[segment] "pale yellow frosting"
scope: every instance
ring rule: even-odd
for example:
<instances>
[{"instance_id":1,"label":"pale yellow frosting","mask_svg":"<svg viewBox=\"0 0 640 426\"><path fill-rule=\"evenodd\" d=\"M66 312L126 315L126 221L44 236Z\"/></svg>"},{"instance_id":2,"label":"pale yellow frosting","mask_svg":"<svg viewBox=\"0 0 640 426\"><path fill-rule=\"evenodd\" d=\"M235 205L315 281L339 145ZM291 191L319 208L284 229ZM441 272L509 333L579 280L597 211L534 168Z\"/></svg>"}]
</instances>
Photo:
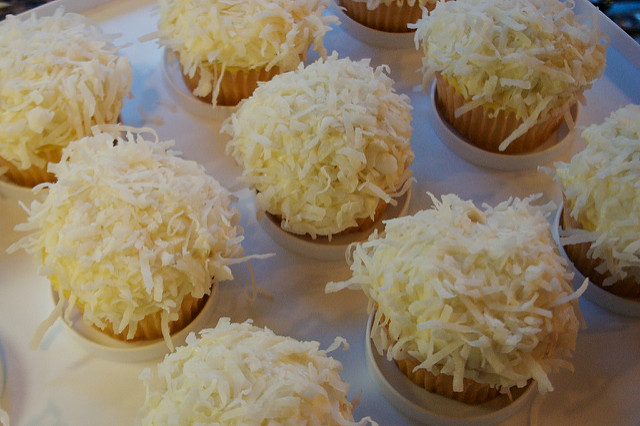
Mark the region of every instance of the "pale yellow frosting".
<instances>
[{"instance_id":1,"label":"pale yellow frosting","mask_svg":"<svg viewBox=\"0 0 640 426\"><path fill-rule=\"evenodd\" d=\"M83 320L101 329L110 323L117 334L128 328L128 339L135 335L138 322L150 314L161 313L164 338L170 347L168 322L176 320L185 295L200 299L212 292L212 278L219 282L233 278L230 267L242 253L238 211L232 207L230 194L197 163L180 158L171 148L173 142L159 141L153 131L146 129L134 130L114 126L115 131L127 131L126 135L118 136L105 132L70 143L64 150L61 162L50 166L57 179L57 183L49 184L45 201L34 201L30 207L28 222L16 228L32 232L9 249L25 248L42 262L41 273L49 277L60 299L68 302L68 311L76 305L82 306Z\"/></svg>"},{"instance_id":2,"label":"pale yellow frosting","mask_svg":"<svg viewBox=\"0 0 640 426\"><path fill-rule=\"evenodd\" d=\"M337 17L323 13L329 6L329 0L159 0L158 5L160 13L157 36L160 44L177 53L185 73L192 77L198 72L201 76L199 85L193 93L203 97L211 93L217 94L217 86L225 70L266 68L267 72L276 65L282 73L294 69L306 56L311 44L320 55L326 54L322 40L331 23L337 23ZM219 71L215 76L212 68Z\"/></svg>"},{"instance_id":3,"label":"pale yellow frosting","mask_svg":"<svg viewBox=\"0 0 640 426\"><path fill-rule=\"evenodd\" d=\"M356 61L333 54L328 58L279 76L259 86L252 97L242 102L222 129L233 136L226 149L243 168L241 180L257 190L258 209L282 217L282 228L293 233L330 236L357 225L357 219L373 218L379 202L394 203L393 195L400 191L411 175L410 166L414 157L410 142L411 132L411 106L408 96L395 93L386 65L373 69L367 60Z\"/></svg>"},{"instance_id":4,"label":"pale yellow frosting","mask_svg":"<svg viewBox=\"0 0 640 426\"><path fill-rule=\"evenodd\" d=\"M271 329L255 327L250 320L240 323L231 323L229 318L221 318L216 326L188 336L186 344L167 356L153 371L146 369L140 376L146 388L145 402L138 414L137 423L142 425L177 424L272 425L319 425L356 425L375 424L368 417L356 422L353 418L353 405L347 398L349 385L340 378L341 363L326 354L345 341L339 338L328 350L320 350L318 342L297 340L290 337L276 335Z\"/></svg>"},{"instance_id":5,"label":"pale yellow frosting","mask_svg":"<svg viewBox=\"0 0 640 426\"><path fill-rule=\"evenodd\" d=\"M386 221L384 233L372 235L367 242L353 244L348 254L352 276L348 281L328 283L325 291L332 292L347 288L363 290L376 310L371 332L375 347L390 360L411 357L421 363L415 368L426 370L436 375L442 373L453 376L453 391L462 391L464 377L496 387L504 393L514 386L522 387L534 378L541 393L553 390L548 374L554 367L571 365L562 358L569 356L575 347L579 322L574 311L579 311L575 300L586 288L586 284L575 294L572 288L572 275L566 261L555 246L545 214L553 210L551 206L537 207L530 204L532 199L512 199L492 207L485 205L482 210L450 193L439 200L432 196L434 206L413 215Z\"/></svg>"},{"instance_id":6,"label":"pale yellow frosting","mask_svg":"<svg viewBox=\"0 0 640 426\"><path fill-rule=\"evenodd\" d=\"M43 168L47 162L38 155L48 151L61 149L71 141L91 134L90 129L94 124L116 123L123 104L123 97L129 93L132 82L132 69L126 57L118 55L119 48L112 43L115 36L104 34L97 24L80 15L65 13L60 7L53 16L37 18L35 14L28 18L9 15L0 25L0 144L0 156L22 170L34 165Z\"/></svg>"},{"instance_id":7,"label":"pale yellow frosting","mask_svg":"<svg viewBox=\"0 0 640 426\"><path fill-rule=\"evenodd\" d=\"M631 104L615 111L601 123L592 124L581 133L586 143L585 149L573 156L569 163L559 162L554 164L556 179L569 203L570 213L585 229L579 230L570 230L561 240L564 244L586 242L591 243L590 256L603 260L600 272L607 271L613 275L604 282L607 283L622 279L631 274L636 277L640 277L640 106Z\"/></svg>"},{"instance_id":8,"label":"pale yellow frosting","mask_svg":"<svg viewBox=\"0 0 640 426\"><path fill-rule=\"evenodd\" d=\"M431 13L422 17L416 24L415 42L417 49L421 44L424 54L423 61L424 83L428 84L436 71L441 74L467 102L456 110L456 116L479 106L484 106L493 112L504 111L515 114L524 123L502 142L500 149L504 149L515 139L537 123L566 112L571 105L583 99L583 93L602 75L605 67L606 36L598 27L596 18L587 21L573 13L573 1L545 0L459 0L439 3Z\"/></svg>"}]
</instances>

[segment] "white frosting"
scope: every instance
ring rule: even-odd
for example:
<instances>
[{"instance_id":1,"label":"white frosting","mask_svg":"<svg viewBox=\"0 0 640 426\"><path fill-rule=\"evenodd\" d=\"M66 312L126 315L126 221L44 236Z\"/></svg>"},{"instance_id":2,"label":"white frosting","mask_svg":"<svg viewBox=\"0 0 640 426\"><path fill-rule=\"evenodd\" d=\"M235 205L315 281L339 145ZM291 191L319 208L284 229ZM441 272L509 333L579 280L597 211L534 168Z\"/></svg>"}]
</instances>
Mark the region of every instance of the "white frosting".
<instances>
[{"instance_id":1,"label":"white frosting","mask_svg":"<svg viewBox=\"0 0 640 426\"><path fill-rule=\"evenodd\" d=\"M127 59L118 55L118 48L112 42L115 36L104 34L96 24L80 15L64 13L60 7L53 16L37 18L33 15L27 19L10 15L0 24L0 89L0 156L23 170L34 165L43 169L46 161L37 154L62 148L69 142L91 134L90 129L94 124L116 123L121 110L124 96L128 94L132 84L132 69Z\"/></svg>"},{"instance_id":2,"label":"white frosting","mask_svg":"<svg viewBox=\"0 0 640 426\"><path fill-rule=\"evenodd\" d=\"M510 143L537 123L566 112L571 105L583 99L582 93L602 75L605 67L606 35L597 27L597 16L588 23L583 23L581 18L574 15L572 1L565 2L554 0L458 0L438 3L431 13L422 17L413 27L417 28L415 35L416 48L421 44L424 52L423 65L425 89L436 71L441 74L467 102L456 110L456 116L482 105L497 115L498 110L513 114L524 123L502 142L499 149L504 150Z\"/></svg>"},{"instance_id":3,"label":"white frosting","mask_svg":"<svg viewBox=\"0 0 640 426\"><path fill-rule=\"evenodd\" d=\"M572 274L554 244L544 209L530 205L531 199L514 199L480 210L470 201L464 201L450 193L439 201L432 196L434 207L406 217L388 220L383 234L373 234L366 243L353 244L350 256L352 276L348 281L326 284L327 293L348 288L363 290L376 309L371 335L377 350L389 359L406 359L409 355L421 363L415 368L453 376L453 391L462 391L463 377L498 387L505 393L513 386L524 387L531 378L537 381L539 391L544 393L553 389L547 375L553 367L571 365L562 359L574 350L579 323L574 312L578 310L577 303L570 303L587 288L574 293L571 286Z\"/></svg>"},{"instance_id":4,"label":"white frosting","mask_svg":"<svg viewBox=\"0 0 640 426\"><path fill-rule=\"evenodd\" d=\"M326 54L322 40L326 32L330 29L329 24L338 22L336 17L322 12L329 6L329 0L158 0L160 13L157 36L160 43L177 53L185 73L192 78L197 71L201 77L194 94L204 97L213 92L213 100L217 97L219 81L226 70L244 70L264 68L268 71L276 65L281 73L294 69L306 55L311 44L320 55Z\"/></svg>"},{"instance_id":5,"label":"white frosting","mask_svg":"<svg viewBox=\"0 0 640 426\"><path fill-rule=\"evenodd\" d=\"M605 285L624 278L629 274L640 278L640 106L630 104L614 112L602 123L589 125L581 134L587 144L584 150L574 155L569 163L559 162L554 164L556 177L570 205L572 216L583 226L583 230L569 230L561 239L561 244L588 242L592 245L588 254L593 258L604 260L599 268L600 273L610 272L611 276L605 280Z\"/></svg>"},{"instance_id":6,"label":"white frosting","mask_svg":"<svg viewBox=\"0 0 640 426\"><path fill-rule=\"evenodd\" d=\"M144 425L169 424L192 424L259 425L263 424L294 425L362 425L372 422L367 418L355 423L352 416L353 406L347 399L349 385L340 378L341 363L326 354L334 348L319 351L319 343L312 341L305 342L277 335L268 329L253 326L251 320L241 323L231 323L229 318L221 318L215 328L201 330L198 337L192 333L188 336L186 345L178 348L157 365L157 370L144 369L140 377L146 388L145 402L138 414L137 423ZM338 346L342 341L337 339L333 346Z\"/></svg>"},{"instance_id":7,"label":"white frosting","mask_svg":"<svg viewBox=\"0 0 640 426\"><path fill-rule=\"evenodd\" d=\"M229 265L242 255L239 212L231 206L231 195L197 163L180 158L170 148L174 142L160 142L150 129L143 129L117 138L105 132L70 143L63 151L62 162L48 166L58 179L55 184L45 184L49 189L43 202L34 201L29 210L29 220L15 229L32 232L8 249L24 248L43 262L41 273L49 277L61 300L69 301L67 314L74 305L82 306L84 320L102 329L110 323L117 334L129 326L127 339L135 334L138 322L150 314L161 312L163 334L170 348L167 322L176 320L184 297L189 294L198 300L211 292L212 280L221 281L233 278ZM145 132L155 138L145 140ZM129 130L116 126L112 130Z\"/></svg>"},{"instance_id":8,"label":"white frosting","mask_svg":"<svg viewBox=\"0 0 640 426\"><path fill-rule=\"evenodd\" d=\"M353 61L348 58L339 59L335 53L328 58L279 76L260 85L251 97L240 104L237 111L222 127L231 137L227 150L244 169L241 180L256 189L259 209L282 217L282 229L299 234L332 235L357 225L357 219L373 218L379 202L396 202L391 198L411 176L410 166L414 157L410 144L411 130L410 100L406 95L394 93L386 65L373 69L367 60Z\"/></svg>"}]
</instances>

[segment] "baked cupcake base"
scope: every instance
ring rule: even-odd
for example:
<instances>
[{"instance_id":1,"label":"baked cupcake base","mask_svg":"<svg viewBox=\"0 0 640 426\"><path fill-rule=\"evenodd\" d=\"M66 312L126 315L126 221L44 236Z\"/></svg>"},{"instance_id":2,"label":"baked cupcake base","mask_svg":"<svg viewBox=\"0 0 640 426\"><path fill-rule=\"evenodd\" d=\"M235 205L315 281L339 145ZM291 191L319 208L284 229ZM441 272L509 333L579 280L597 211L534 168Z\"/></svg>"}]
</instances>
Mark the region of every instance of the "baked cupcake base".
<instances>
[{"instance_id":1,"label":"baked cupcake base","mask_svg":"<svg viewBox=\"0 0 640 426\"><path fill-rule=\"evenodd\" d=\"M394 360L400 371L410 379L414 383L428 391L468 404L481 404L496 398L500 394L498 389L490 387L488 384L482 384L467 378L463 378L463 385L464 389L461 393L453 391L453 376L442 374L435 375L428 371L423 369L413 370L419 363L417 360L411 358L403 360Z\"/></svg>"},{"instance_id":2,"label":"baked cupcake base","mask_svg":"<svg viewBox=\"0 0 640 426\"><path fill-rule=\"evenodd\" d=\"M459 133L464 137L467 142L485 151L506 154L521 154L531 152L546 142L564 120L564 113L560 114L534 126L523 135L517 138L504 150L499 149L500 144L518 127L522 124L522 120L516 119L515 115L500 111L496 117L489 117L489 111L482 107L477 107L455 118L455 110L466 103L465 99L437 72L435 85L436 91L435 99L439 114Z\"/></svg>"},{"instance_id":3,"label":"baked cupcake base","mask_svg":"<svg viewBox=\"0 0 640 426\"><path fill-rule=\"evenodd\" d=\"M427 391L468 404L480 404L491 400L500 395L499 390L486 384L482 384L467 378L463 378L463 391L459 392L453 390L453 376L441 373L436 375L424 369L413 370L421 363L413 357L409 356L403 360L393 359L394 362L402 373L414 383ZM381 320L382 323L385 317L383 313Z\"/></svg>"},{"instance_id":4,"label":"baked cupcake base","mask_svg":"<svg viewBox=\"0 0 640 426\"><path fill-rule=\"evenodd\" d=\"M422 424L464 424L468 425L483 424L497 424L506 420L517 412L537 394L535 382L531 380L526 387L513 389L511 393L511 399L508 395L502 394L484 403L476 404L468 404L427 391L421 386L415 384L404 374L400 370L395 363L387 360L385 355L380 355L376 350L371 338L371 327L374 317L373 312L369 316L365 338L365 352L367 367L373 381L385 398L397 409L409 417L415 419Z\"/></svg>"},{"instance_id":5,"label":"baked cupcake base","mask_svg":"<svg viewBox=\"0 0 640 426\"><path fill-rule=\"evenodd\" d=\"M446 147L463 160L481 167L504 171L519 171L535 169L567 153L573 143L576 127L570 128L570 122L564 121L558 129L547 141L532 152L520 154L507 154L500 152L490 152L471 144L443 118L436 104L436 83L435 79L430 83L429 96L429 107L427 112L428 118L437 136ZM570 110L571 122L577 123L580 116L580 103L575 103Z\"/></svg>"},{"instance_id":6,"label":"baked cupcake base","mask_svg":"<svg viewBox=\"0 0 640 426\"><path fill-rule=\"evenodd\" d=\"M7 169L3 176L15 184L26 187L33 187L44 182L55 182L55 175L46 171L46 167L44 168L33 166L27 169L21 169L17 167L12 163L0 156L0 168L6 167ZM55 163L59 162L61 155L61 150L52 150L41 153L39 156L48 162Z\"/></svg>"},{"instance_id":7,"label":"baked cupcake base","mask_svg":"<svg viewBox=\"0 0 640 426\"><path fill-rule=\"evenodd\" d=\"M331 238L347 235L359 232L365 232L371 230L376 222L382 217L388 206L388 204L382 200L380 200L375 210L373 218L369 216L362 218L356 219L356 225L345 229L335 234L331 234ZM282 223L282 216L266 212L266 213L275 223ZM319 235L315 238L330 238L327 236L323 235ZM315 239L307 234L304 235ZM283 230L285 232L293 233L289 231Z\"/></svg>"},{"instance_id":8,"label":"baked cupcake base","mask_svg":"<svg viewBox=\"0 0 640 426\"><path fill-rule=\"evenodd\" d=\"M252 69L226 69L220 82L219 91L216 101L216 105L229 106L235 106L242 100L249 97L257 87L259 81L268 81L281 72L279 66L273 66L267 71L264 67L260 67ZM184 82L192 94L195 91L199 84L201 77L199 69L197 69L192 77L185 73L178 53L174 53L178 61ZM211 104L213 100L213 91L206 96L202 96L194 95L203 102ZM214 76L218 75L220 71L216 66L210 65L208 68ZM215 80L211 84L215 88Z\"/></svg>"},{"instance_id":9,"label":"baked cupcake base","mask_svg":"<svg viewBox=\"0 0 640 426\"><path fill-rule=\"evenodd\" d=\"M640 298L640 282L634 277L629 276L624 279L607 286L603 285L604 280L610 276L608 273L604 274L599 273L596 269L602 260L590 258L587 254L590 247L590 243L582 243L563 246L564 250L576 269L586 277L594 284L606 291L617 296L628 298ZM569 214L570 209L562 208L561 223L562 229L582 229L581 224Z\"/></svg>"},{"instance_id":10,"label":"baked cupcake base","mask_svg":"<svg viewBox=\"0 0 640 426\"><path fill-rule=\"evenodd\" d=\"M327 237L318 237L314 239L307 235L300 235L287 232L280 227L280 222L274 216L267 213L258 213L256 218L267 234L280 246L290 251L313 259L327 261L344 261L346 251L349 245L356 241L365 241L374 229L383 230L382 221L388 219L399 217L406 214L411 200L411 188L395 199L397 203L386 207L379 218L373 222L372 227L362 231L354 231L333 236L330 241Z\"/></svg>"},{"instance_id":11,"label":"baked cupcake base","mask_svg":"<svg viewBox=\"0 0 640 426\"><path fill-rule=\"evenodd\" d=\"M124 341L154 340L163 338L162 329L161 313L157 312L146 316L143 320L139 321L134 337L130 339L127 338L129 327L125 327L123 331L119 333L115 332L112 324L108 324L104 330L94 326L98 330L114 338ZM169 333L174 334L187 327L202 310L210 296L206 295L202 298L198 299L194 298L190 295L186 295L183 300L178 319L169 323Z\"/></svg>"},{"instance_id":12,"label":"baked cupcake base","mask_svg":"<svg viewBox=\"0 0 640 426\"><path fill-rule=\"evenodd\" d=\"M217 105L230 106L236 105L242 100L249 97L257 87L259 81L268 81L280 72L278 67L273 67L268 71L262 68L247 70L226 70L222 78L219 91L216 102ZM183 72L184 81L189 90L193 93L198 86L200 79L200 74L197 69L195 75L191 78ZM212 104L212 93L204 97L194 95L199 99L206 103Z\"/></svg>"},{"instance_id":13,"label":"baked cupcake base","mask_svg":"<svg viewBox=\"0 0 640 426\"><path fill-rule=\"evenodd\" d=\"M340 0L340 6L344 7L346 14L357 22L370 28L381 31L392 32L411 32L416 31L408 28L407 24L417 22L422 16L422 10L418 0L411 7L405 0L400 7L395 1L388 6L382 3L374 10L369 10L365 2L360 2L353 0ZM432 10L435 5L428 5L428 9Z\"/></svg>"},{"instance_id":14,"label":"baked cupcake base","mask_svg":"<svg viewBox=\"0 0 640 426\"><path fill-rule=\"evenodd\" d=\"M125 341L113 337L101 330L89 324L82 317L82 312L75 306L66 320L61 314L62 323L68 330L75 341L85 350L96 357L116 362L130 363L135 362L141 362L160 359L170 352L166 342L163 338L148 340ZM190 332L200 330L206 327L215 317L217 298L212 294L205 300L203 308L194 319L181 330L171 335L171 340L175 348L181 346ZM51 294L55 306L59 301L59 297L56 291L52 289Z\"/></svg>"}]
</instances>

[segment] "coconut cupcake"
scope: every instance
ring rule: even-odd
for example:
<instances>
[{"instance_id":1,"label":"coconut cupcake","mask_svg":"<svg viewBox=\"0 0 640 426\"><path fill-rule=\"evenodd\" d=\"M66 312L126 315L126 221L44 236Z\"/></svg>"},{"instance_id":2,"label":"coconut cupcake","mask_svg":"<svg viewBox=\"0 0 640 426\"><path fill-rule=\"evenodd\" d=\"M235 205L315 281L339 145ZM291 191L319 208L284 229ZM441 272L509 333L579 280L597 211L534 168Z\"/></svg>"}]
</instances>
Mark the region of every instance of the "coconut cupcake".
<instances>
[{"instance_id":1,"label":"coconut cupcake","mask_svg":"<svg viewBox=\"0 0 640 426\"><path fill-rule=\"evenodd\" d=\"M187 337L186 343L159 363L156 371L144 370L140 377L146 387L146 400L138 414L137 423L143 425L170 424L200 424L251 425L270 424L295 425L361 425L373 423L368 417L354 423L353 416L354 405L346 399L349 385L340 378L341 363L326 354L340 345L339 338L329 350L320 350L318 342L305 342L277 335L267 328L258 328L249 320L241 324L233 323L227 318L221 318L215 328L201 330L198 337L192 333Z\"/></svg>"},{"instance_id":2,"label":"coconut cupcake","mask_svg":"<svg viewBox=\"0 0 640 426\"><path fill-rule=\"evenodd\" d=\"M411 128L411 107L407 96L395 93L392 79L388 77L388 67L371 68L368 60L354 61L348 58L339 59L335 53L325 60L321 59L306 67L301 66L295 71L277 76L269 82L261 84L251 97L240 104L237 111L225 123L222 130L232 136L226 148L243 170L240 180L255 189L258 209L276 217L284 230L295 234L330 237L343 232L370 227L388 205L410 185L411 166L414 156L410 146Z\"/></svg>"},{"instance_id":3,"label":"coconut cupcake","mask_svg":"<svg viewBox=\"0 0 640 426\"><path fill-rule=\"evenodd\" d=\"M370 28L382 31L398 33L415 31L407 26L415 23L423 16L423 10L430 11L435 7L437 0L339 0L339 5L344 8L346 14L355 21Z\"/></svg>"},{"instance_id":4,"label":"coconut cupcake","mask_svg":"<svg viewBox=\"0 0 640 426\"><path fill-rule=\"evenodd\" d=\"M19 185L30 187L42 182L54 180L54 175L47 171L47 164L60 160L61 151L69 142L91 134L90 130L93 125L117 122L123 103L123 97L129 93L132 80L132 70L127 58L118 55L119 48L112 44L115 36L104 34L97 24L80 15L65 14L60 7L53 16L24 18L10 15L0 23L0 79L3 83L0 89L0 170L4 170L8 179Z\"/></svg>"},{"instance_id":5,"label":"coconut cupcake","mask_svg":"<svg viewBox=\"0 0 640 426\"><path fill-rule=\"evenodd\" d=\"M575 314L579 309L575 300L586 288L586 282L578 293L574 293L571 286L572 276L553 242L545 212L552 209L530 205L533 198L511 200L480 210L471 202L450 194L439 201L432 196L434 207L411 216L386 221L384 233L373 233L367 242L354 244L349 255L352 277L347 281L327 284L326 291L331 292L349 288L363 290L370 300L370 309L375 310L370 336L378 352L393 360L410 379L429 391L472 404L485 402L516 387L524 387L534 379L541 394L553 390L548 374L555 366L571 366L562 359L574 351L579 322Z\"/></svg>"},{"instance_id":6,"label":"coconut cupcake","mask_svg":"<svg viewBox=\"0 0 640 426\"><path fill-rule=\"evenodd\" d=\"M640 172L638 165L640 154L640 105L628 105L612 113L603 123L593 124L581 132L586 144L585 149L575 155L568 163L560 162L555 164L555 179L560 186L565 198L562 220L562 231L560 241L568 255L578 270L595 284L618 296L639 298L640 294Z\"/></svg>"},{"instance_id":7,"label":"coconut cupcake","mask_svg":"<svg viewBox=\"0 0 640 426\"><path fill-rule=\"evenodd\" d=\"M188 1L184 0L160 0L158 4L160 15L157 35L160 44L174 52L179 61L186 84L195 96L214 105L235 105L242 99L250 96L259 81L267 81L277 74L295 69L305 59L311 44L322 57L326 54L322 40L331 22L337 22L337 18L322 13L329 5L328 0L297 1L283 0L233 0L229 1L213 0Z\"/></svg>"},{"instance_id":8,"label":"coconut cupcake","mask_svg":"<svg viewBox=\"0 0 640 426\"><path fill-rule=\"evenodd\" d=\"M59 301L49 319L43 323L34 340L38 342L50 324L66 309L65 316L78 306L85 322L106 333L122 340L148 340L162 337L172 349L170 334L186 326L197 314L214 289L214 283L234 278L229 267L242 253L238 211L232 207L230 194L197 163L180 158L170 148L174 142L160 142L151 129L141 129L117 138L105 132L70 143L63 151L61 163L49 165L58 182L49 185L49 191L43 202L34 201L29 210L28 222L15 228L32 233L12 246L9 251L24 248L42 262L41 273L48 277ZM154 137L145 139L145 133Z\"/></svg>"},{"instance_id":9,"label":"coconut cupcake","mask_svg":"<svg viewBox=\"0 0 640 426\"><path fill-rule=\"evenodd\" d=\"M572 126L570 109L579 102L585 102L583 94L603 73L605 66L606 37L594 23L586 23L572 11L572 4L554 0L463 0L438 4L432 13L418 21L415 39L417 48L421 44L424 52L423 63L424 82L425 88L436 75L436 105L441 116L470 143L486 151L515 154L533 151L547 140L565 119Z\"/></svg>"}]
</instances>

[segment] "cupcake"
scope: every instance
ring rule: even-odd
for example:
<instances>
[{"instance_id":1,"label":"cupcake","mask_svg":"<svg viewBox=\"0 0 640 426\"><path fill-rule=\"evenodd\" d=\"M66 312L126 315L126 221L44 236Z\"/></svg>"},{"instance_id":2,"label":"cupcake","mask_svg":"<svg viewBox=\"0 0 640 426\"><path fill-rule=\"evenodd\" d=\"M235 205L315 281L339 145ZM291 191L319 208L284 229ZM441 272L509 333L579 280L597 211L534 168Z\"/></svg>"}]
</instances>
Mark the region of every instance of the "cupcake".
<instances>
[{"instance_id":1,"label":"cupcake","mask_svg":"<svg viewBox=\"0 0 640 426\"><path fill-rule=\"evenodd\" d=\"M146 390L145 404L139 411L136 423L143 425L170 424L281 425L364 425L373 422L368 418L353 422L353 404L346 399L349 385L342 380L339 373L342 368L340 362L326 355L340 345L340 338L327 350L319 350L319 342L303 341L274 334L270 329L255 327L250 319L242 323L231 323L229 318L221 318L215 328L203 329L197 337L193 332L188 336L185 345L177 348L176 352L166 356L153 372L147 367L140 376Z\"/></svg>"},{"instance_id":2,"label":"cupcake","mask_svg":"<svg viewBox=\"0 0 640 426\"><path fill-rule=\"evenodd\" d=\"M346 14L355 21L365 26L376 30L396 33L409 32L414 31L407 25L416 23L423 15L423 10L431 11L435 7L437 0L339 0L339 5L344 9Z\"/></svg>"},{"instance_id":3,"label":"cupcake","mask_svg":"<svg viewBox=\"0 0 640 426\"><path fill-rule=\"evenodd\" d=\"M106 35L95 23L80 15L65 14L61 8L52 16L38 18L34 15L28 18L9 15L0 25L0 79L3 83L0 92L0 168L9 180L21 186L32 187L39 183L53 181L54 175L47 171L47 164L59 161L62 149L71 141L90 135L92 125L117 123L123 103L123 97L129 93L132 81L132 70L127 58L118 55L118 48L113 43L114 35Z\"/></svg>"},{"instance_id":4,"label":"cupcake","mask_svg":"<svg viewBox=\"0 0 640 426\"><path fill-rule=\"evenodd\" d=\"M370 310L374 310L371 337L377 352L396 362L403 373L426 390L470 404L482 403L535 381L541 394L553 390L548 374L556 366L571 366L565 359L574 350L579 326L577 299L586 288L586 282L576 294L571 287L572 275L565 260L555 246L545 214L553 208L532 206L535 197L510 199L494 207L486 206L482 210L450 193L439 201L432 196L434 208L420 211L414 215L385 221L385 232L372 234L367 242L353 244L347 255L353 276L346 281L327 283L326 292L333 292L348 288L362 290L370 300Z\"/></svg>"},{"instance_id":5,"label":"cupcake","mask_svg":"<svg viewBox=\"0 0 640 426\"><path fill-rule=\"evenodd\" d=\"M294 1L286 0L200 0L196 1L178 0L160 0L158 4L160 13L157 36L160 44L176 54L187 86L194 95L213 105L235 105L242 99L251 95L259 81L267 81L277 74L295 69L305 59L311 44L320 55L326 55L322 40L331 22L337 22L337 18L322 13L329 5L329 0Z\"/></svg>"},{"instance_id":6,"label":"cupcake","mask_svg":"<svg viewBox=\"0 0 640 426\"><path fill-rule=\"evenodd\" d=\"M234 278L229 267L242 253L238 211L231 207L231 195L197 163L183 159L170 149L173 142L160 142L151 129L127 130L126 136L116 138L106 131L72 142L63 150L62 161L49 165L56 178L43 202L34 201L28 211L28 221L15 229L32 232L10 247L9 252L22 247L42 261L41 273L47 276L59 301L49 319L44 322L34 339L37 344L50 324L65 310L65 317L77 306L86 323L112 336L125 341L163 338L172 350L170 334L186 326L198 313L218 282ZM153 137L145 140L145 133Z\"/></svg>"},{"instance_id":7,"label":"cupcake","mask_svg":"<svg viewBox=\"0 0 640 426\"><path fill-rule=\"evenodd\" d=\"M562 190L565 201L562 218L562 228L560 242L577 269L593 283L618 296L638 298L640 294L640 172L637 165L640 154L640 106L630 104L614 112L602 123L590 125L581 134L587 145L582 151L574 155L568 163L562 162L555 163L555 178Z\"/></svg>"},{"instance_id":8,"label":"cupcake","mask_svg":"<svg viewBox=\"0 0 640 426\"><path fill-rule=\"evenodd\" d=\"M462 0L438 4L432 13L418 21L415 37L416 47L422 45L424 56L422 61L425 89L435 75L436 83L435 101L439 114L469 143L486 151L510 154L529 153L544 144L565 120L572 127L571 109L578 101L585 102L583 94L603 73L605 66L605 54L607 43L597 25L585 23L573 13L572 4L554 0Z\"/></svg>"},{"instance_id":9,"label":"cupcake","mask_svg":"<svg viewBox=\"0 0 640 426\"><path fill-rule=\"evenodd\" d=\"M268 213L278 220L284 230L295 234L327 237L370 227L388 205L397 203L394 199L410 186L411 166L414 156L410 146L411 128L411 106L407 96L395 93L386 65L373 69L367 60L354 61L348 58L339 59L335 53L328 58L279 76L259 86L251 97L240 104L237 111L224 123L222 130L231 136L226 150L244 170L239 179L256 190L256 200L259 211Z\"/></svg>"}]
</instances>

